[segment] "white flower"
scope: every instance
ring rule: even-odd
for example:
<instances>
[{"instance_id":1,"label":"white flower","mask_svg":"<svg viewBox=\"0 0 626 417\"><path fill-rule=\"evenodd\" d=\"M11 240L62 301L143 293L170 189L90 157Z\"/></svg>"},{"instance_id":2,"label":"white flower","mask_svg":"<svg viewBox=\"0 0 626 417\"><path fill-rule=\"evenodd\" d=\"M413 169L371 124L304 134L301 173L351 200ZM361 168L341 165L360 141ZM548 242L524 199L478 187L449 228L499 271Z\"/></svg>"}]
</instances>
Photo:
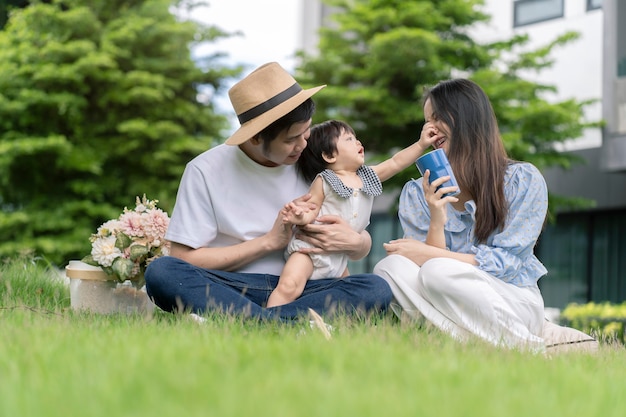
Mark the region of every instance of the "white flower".
<instances>
[{"instance_id":1,"label":"white flower","mask_svg":"<svg viewBox=\"0 0 626 417\"><path fill-rule=\"evenodd\" d=\"M136 206L133 211L125 207L119 218L105 221L90 238L92 245L91 255L83 258L83 261L91 265L102 267L107 274L114 275L121 281L142 276L148 263L157 257L170 255L170 242L165 239L165 234L169 224L168 214L157 207L157 200L148 200L144 194L142 199L136 197Z\"/></svg>"},{"instance_id":2,"label":"white flower","mask_svg":"<svg viewBox=\"0 0 626 417\"><path fill-rule=\"evenodd\" d=\"M113 219L106 222L101 225L97 230L97 237L107 237L115 233L120 227L119 222L117 219Z\"/></svg>"},{"instance_id":3,"label":"white flower","mask_svg":"<svg viewBox=\"0 0 626 417\"><path fill-rule=\"evenodd\" d=\"M108 220L101 225L96 233L91 235L91 255L83 258L83 262L96 266L100 266L108 275L114 275L121 281L134 278L138 276L142 277L148 263L160 256L167 256L170 252L170 242L164 239L170 219L166 212L157 207L157 200L148 200L144 194L143 199L137 198L134 210L130 210L126 207L117 219Z\"/></svg>"},{"instance_id":4,"label":"white flower","mask_svg":"<svg viewBox=\"0 0 626 417\"><path fill-rule=\"evenodd\" d=\"M100 265L104 267L110 267L115 259L120 256L122 256L122 252L115 246L116 238L113 234L112 236L97 238L92 244L92 249L91 254L94 260Z\"/></svg>"}]
</instances>

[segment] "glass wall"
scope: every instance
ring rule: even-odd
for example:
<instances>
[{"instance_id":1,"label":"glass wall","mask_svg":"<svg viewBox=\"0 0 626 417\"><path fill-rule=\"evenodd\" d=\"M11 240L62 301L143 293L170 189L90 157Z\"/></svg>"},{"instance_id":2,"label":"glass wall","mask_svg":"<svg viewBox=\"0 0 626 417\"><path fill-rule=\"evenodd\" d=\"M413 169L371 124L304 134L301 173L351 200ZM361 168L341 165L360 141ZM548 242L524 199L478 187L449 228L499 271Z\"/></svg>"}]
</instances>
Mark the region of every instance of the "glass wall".
<instances>
[{"instance_id":1,"label":"glass wall","mask_svg":"<svg viewBox=\"0 0 626 417\"><path fill-rule=\"evenodd\" d=\"M559 214L555 223L547 226L541 236L536 249L536 254L548 270L548 274L538 281L547 307L563 308L568 304L574 302L580 303L609 301L616 303L626 301L626 210L622 210ZM349 262L350 273L359 273L372 272L376 263L386 255L382 244L390 240L402 237L402 231L396 215L384 214L374 214L368 229L372 237L372 251L367 257L357 262Z\"/></svg>"},{"instance_id":2,"label":"glass wall","mask_svg":"<svg viewBox=\"0 0 626 417\"><path fill-rule=\"evenodd\" d=\"M348 266L351 273L367 273L372 272L377 262L387 255L382 244L391 240L401 238L403 235L399 220L395 214L390 214L378 213L372 215L369 227L367 229L372 237L372 248L369 255L363 259L358 261L350 261Z\"/></svg>"},{"instance_id":3,"label":"glass wall","mask_svg":"<svg viewBox=\"0 0 626 417\"><path fill-rule=\"evenodd\" d=\"M590 270L589 259L591 243L589 237L591 230L591 220L586 216L559 216L556 223L548 226L542 234L535 253L548 269L548 274L540 279L539 283L546 307L564 308L570 302L585 303L589 298L589 289L588 278Z\"/></svg>"}]
</instances>

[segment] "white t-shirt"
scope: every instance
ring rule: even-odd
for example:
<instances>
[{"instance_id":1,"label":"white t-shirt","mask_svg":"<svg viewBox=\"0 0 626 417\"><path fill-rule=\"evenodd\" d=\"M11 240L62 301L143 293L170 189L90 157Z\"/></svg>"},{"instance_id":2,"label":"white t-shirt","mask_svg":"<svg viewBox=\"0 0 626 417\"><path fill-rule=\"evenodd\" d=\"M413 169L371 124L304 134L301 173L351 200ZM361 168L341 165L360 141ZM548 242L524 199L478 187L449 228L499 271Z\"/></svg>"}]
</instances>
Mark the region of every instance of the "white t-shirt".
<instances>
[{"instance_id":1,"label":"white t-shirt","mask_svg":"<svg viewBox=\"0 0 626 417\"><path fill-rule=\"evenodd\" d=\"M298 175L294 165L284 165L276 167L266 167L252 161L238 146L220 145L201 154L188 163L183 174L166 236L168 240L194 248L231 246L263 235L271 229L281 209L286 203L307 193L309 185ZM252 262L237 271L280 275L284 264L283 250L279 250L263 258Z\"/></svg>"}]
</instances>

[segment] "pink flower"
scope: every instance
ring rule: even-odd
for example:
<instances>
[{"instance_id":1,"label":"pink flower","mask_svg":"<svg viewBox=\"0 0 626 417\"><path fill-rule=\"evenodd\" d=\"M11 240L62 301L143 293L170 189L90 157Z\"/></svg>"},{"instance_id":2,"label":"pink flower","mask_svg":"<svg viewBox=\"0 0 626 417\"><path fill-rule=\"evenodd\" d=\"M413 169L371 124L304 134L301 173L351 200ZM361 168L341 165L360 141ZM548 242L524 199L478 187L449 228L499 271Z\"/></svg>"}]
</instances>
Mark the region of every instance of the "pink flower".
<instances>
[{"instance_id":1,"label":"pink flower","mask_svg":"<svg viewBox=\"0 0 626 417\"><path fill-rule=\"evenodd\" d=\"M119 217L120 227L121 231L127 235L132 237L137 236L144 236L143 226L142 221L142 214L138 212L134 211L126 211Z\"/></svg>"},{"instance_id":2,"label":"pink flower","mask_svg":"<svg viewBox=\"0 0 626 417\"><path fill-rule=\"evenodd\" d=\"M153 209L146 212L142 214L142 224L146 237L149 237L155 240L159 240L164 236L169 224L169 218L166 213L159 209Z\"/></svg>"},{"instance_id":3,"label":"pink flower","mask_svg":"<svg viewBox=\"0 0 626 417\"><path fill-rule=\"evenodd\" d=\"M148 200L144 194L142 200L137 196L135 210L124 209L118 219L108 220L97 229L97 233L91 235L92 249L91 254L82 260L89 264L102 267L108 274L116 275L120 281L131 279L143 273L147 265L155 258L170 255L170 242L164 239L169 223L169 218L167 213L156 207L158 200Z\"/></svg>"}]
</instances>

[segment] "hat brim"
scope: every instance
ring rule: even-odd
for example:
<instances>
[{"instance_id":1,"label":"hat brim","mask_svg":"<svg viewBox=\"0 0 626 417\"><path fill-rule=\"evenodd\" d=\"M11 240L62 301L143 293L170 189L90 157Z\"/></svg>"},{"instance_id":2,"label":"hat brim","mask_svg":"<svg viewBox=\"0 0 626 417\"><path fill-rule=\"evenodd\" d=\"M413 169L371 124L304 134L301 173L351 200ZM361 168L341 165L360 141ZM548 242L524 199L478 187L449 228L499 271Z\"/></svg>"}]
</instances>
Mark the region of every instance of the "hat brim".
<instances>
[{"instance_id":1,"label":"hat brim","mask_svg":"<svg viewBox=\"0 0 626 417\"><path fill-rule=\"evenodd\" d=\"M228 145L238 145L246 142L271 124L292 111L309 98L327 85L320 86L300 91L299 93L280 104L257 117L241 125L225 142Z\"/></svg>"}]
</instances>

